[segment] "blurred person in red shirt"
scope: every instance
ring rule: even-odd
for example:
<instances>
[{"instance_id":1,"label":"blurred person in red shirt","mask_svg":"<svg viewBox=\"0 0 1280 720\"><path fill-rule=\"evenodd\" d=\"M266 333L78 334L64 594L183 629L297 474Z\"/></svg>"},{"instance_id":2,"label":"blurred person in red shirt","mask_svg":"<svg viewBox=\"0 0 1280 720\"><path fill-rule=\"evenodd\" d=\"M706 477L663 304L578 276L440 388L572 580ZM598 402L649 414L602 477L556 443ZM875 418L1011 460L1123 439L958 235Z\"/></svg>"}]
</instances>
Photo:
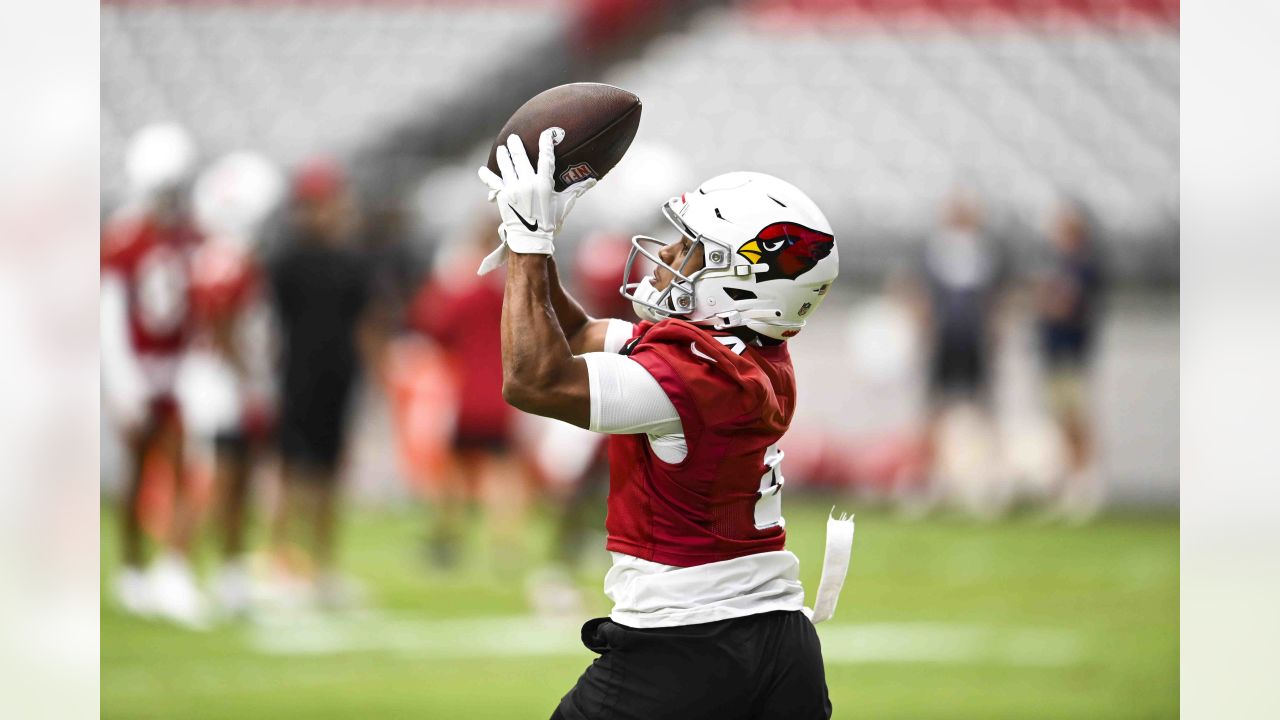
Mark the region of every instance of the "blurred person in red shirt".
<instances>
[{"instance_id":1,"label":"blurred person in red shirt","mask_svg":"<svg viewBox=\"0 0 1280 720\"><path fill-rule=\"evenodd\" d=\"M570 571L576 569L592 529L591 518L601 518L607 490L607 444L605 436L558 422L564 432L553 435L552 439L563 438L561 445L573 444L577 446L573 453L590 455L586 460L569 464L577 476L567 480L562 514L557 527L553 558ZM634 315L630 302L619 291L618 268L625 265L630 249L630 234L597 232L586 236L575 251L574 286L583 308L594 317L630 317ZM555 449L555 460L543 464L565 466L564 457L570 450L569 446ZM598 529L603 532L602 523Z\"/></svg>"},{"instance_id":2,"label":"blurred person in red shirt","mask_svg":"<svg viewBox=\"0 0 1280 720\"><path fill-rule=\"evenodd\" d=\"M313 160L299 169L293 180L290 220L279 253L270 264L270 282L273 302L282 342L278 438L283 469L284 493L273 520L272 543L290 576L301 578L304 602L313 599L327 608L350 603L353 588L336 573L337 506L339 470L346 448L351 401L357 377L377 343L368 260L355 241L360 228L355 200L342 169L329 160ZM288 555L289 538L300 525L305 526L300 545L308 551L298 564Z\"/></svg>"},{"instance_id":3,"label":"blurred person in red shirt","mask_svg":"<svg viewBox=\"0 0 1280 720\"><path fill-rule=\"evenodd\" d=\"M1087 375L1093 352L1101 306L1104 282L1086 211L1078 204L1068 202L1060 206L1051 220L1051 254L1037 284L1040 348L1045 367L1048 405L1066 440L1068 453L1068 468L1060 487L1057 510L1070 520L1085 521L1096 513L1102 502L1102 488L1097 474L1094 434L1090 418L1087 388Z\"/></svg>"},{"instance_id":4,"label":"blurred person in red shirt","mask_svg":"<svg viewBox=\"0 0 1280 720\"><path fill-rule=\"evenodd\" d=\"M549 564L532 575L527 584L528 599L538 614L547 617L575 617L583 612L584 598L576 578L593 548L599 546L593 541L604 538L604 513L608 489L607 437L564 422L542 418L533 418L540 427L534 457L556 512L555 526ZM630 235L608 230L590 233L580 241L574 255L572 286L584 309L595 317L632 317L634 313L630 301L621 295L618 268L625 266L630 250ZM597 559L603 562L607 557L598 554Z\"/></svg>"},{"instance_id":5,"label":"blurred person in red shirt","mask_svg":"<svg viewBox=\"0 0 1280 720\"><path fill-rule=\"evenodd\" d=\"M196 157L195 146L183 128L172 124L146 126L131 140L126 159L131 198L105 225L101 255L101 341L104 399L107 410L122 434L129 461L122 511L124 565L117 577L117 596L127 612L157 615L195 626L203 622L203 605L188 558L194 516L184 464L184 434L175 387L180 363L192 334L193 316L190 289L190 261L201 241L188 213L187 192ZM174 479L174 504L166 551L146 574L139 500L146 466L152 458L163 460Z\"/></svg>"},{"instance_id":6,"label":"blurred person in red shirt","mask_svg":"<svg viewBox=\"0 0 1280 720\"><path fill-rule=\"evenodd\" d=\"M409 326L440 345L455 384L456 412L452 441L453 455L438 485L433 491L436 515L429 542L433 561L444 567L457 563L468 501L478 497L484 505L501 567L518 567L525 512L529 499L528 478L515 454L513 432L514 410L503 400L500 325L504 286L501 273L478 277L473 270L491 245L492 218L488 213L459 242L457 250L444 256L432 277L420 289L409 308Z\"/></svg>"},{"instance_id":7,"label":"blurred person in red shirt","mask_svg":"<svg viewBox=\"0 0 1280 720\"><path fill-rule=\"evenodd\" d=\"M202 173L193 189L196 219L207 238L193 259L193 298L201 329L184 370L184 403L190 431L212 444L216 500L216 521L221 537L221 563L211 583L214 597L224 614L239 615L249 611L250 581L244 546L247 501L254 457L262 448L270 429L272 414L272 341L264 271L257 255L263 225L283 197L286 182L277 168L263 157L249 152L235 152L222 157Z\"/></svg>"}]
</instances>

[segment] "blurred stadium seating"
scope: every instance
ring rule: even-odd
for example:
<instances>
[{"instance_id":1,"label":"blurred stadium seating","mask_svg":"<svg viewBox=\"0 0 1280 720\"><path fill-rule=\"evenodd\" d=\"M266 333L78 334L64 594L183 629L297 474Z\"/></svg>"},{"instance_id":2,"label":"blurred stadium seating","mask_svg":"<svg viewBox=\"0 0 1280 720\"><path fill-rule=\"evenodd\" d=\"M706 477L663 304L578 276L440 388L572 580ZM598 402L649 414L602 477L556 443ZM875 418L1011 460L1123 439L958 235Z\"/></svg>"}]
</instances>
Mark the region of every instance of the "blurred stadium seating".
<instances>
[{"instance_id":1,"label":"blurred stadium seating","mask_svg":"<svg viewBox=\"0 0 1280 720\"><path fill-rule=\"evenodd\" d=\"M1082 200L1093 210L1117 273L1140 277L1177 277L1170 251L1178 234L1178 36L1176 0L746 0L739 2L668 3L698 12L598 78L635 90L647 104L641 137L686 151L699 176L744 165L786 177L810 191L863 253L862 272L875 272L933 225L941 197L960 184L986 197L989 230L1022 253L1040 233L1045 212L1064 194ZM173 118L190 126L207 154L251 146L286 164L318 151L350 156L378 147L403 179L404 158L414 158L418 177L432 162L483 142L519 98L593 67L566 47L606 49L582 39L576 28L608 2L351 2L181 3L111 0L102 7L102 159L104 200L117 200L122 190L120 160L125 137L149 121ZM392 174L386 162L373 175Z\"/></svg>"},{"instance_id":2,"label":"blurred stadium seating","mask_svg":"<svg viewBox=\"0 0 1280 720\"><path fill-rule=\"evenodd\" d=\"M1153 246L1167 248L1178 232L1178 54L1177 3L927 2L872 0L853 2L776 2L764 0L707 9L684 32L663 37L638 58L610 74L607 80L637 92L646 101L645 136L688 150L703 175L748 166L792 179L809 190L851 241L873 251L922 236L934 225L940 200L959 183L984 196L991 230L1009 240L1039 236L1046 211L1063 194L1081 199L1092 208L1123 269L1134 270ZM1092 6L1110 6L1111 13L1085 14Z\"/></svg>"},{"instance_id":3,"label":"blurred stadium seating","mask_svg":"<svg viewBox=\"0 0 1280 720\"><path fill-rule=\"evenodd\" d=\"M178 121L191 129L206 156L250 147L288 165L314 153L348 156L381 138L406 119L422 125L433 111L472 91L474 82L519 61L522 51L563 35L567 16L555 3L314 3L132 2L106 1L101 12L102 74L102 184L104 201L117 200L123 190L122 155L129 134L157 119ZM484 86L486 93L502 95L503 84Z\"/></svg>"}]
</instances>

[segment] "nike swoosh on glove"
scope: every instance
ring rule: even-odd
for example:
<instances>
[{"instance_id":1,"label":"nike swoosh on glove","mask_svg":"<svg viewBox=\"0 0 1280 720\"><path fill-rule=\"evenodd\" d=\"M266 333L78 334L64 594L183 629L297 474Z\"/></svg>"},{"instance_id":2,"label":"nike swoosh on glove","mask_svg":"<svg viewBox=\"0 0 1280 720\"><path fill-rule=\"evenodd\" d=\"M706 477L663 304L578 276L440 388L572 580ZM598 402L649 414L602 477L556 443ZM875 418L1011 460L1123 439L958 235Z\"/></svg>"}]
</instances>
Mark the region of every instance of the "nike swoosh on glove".
<instances>
[{"instance_id":1,"label":"nike swoosh on glove","mask_svg":"<svg viewBox=\"0 0 1280 720\"><path fill-rule=\"evenodd\" d=\"M477 273L483 275L505 264L507 248L522 254L553 254L554 238L577 199L596 184L596 179L587 179L558 192L554 192L554 146L563 139L563 131L558 128L549 128L540 135L538 169L534 170L520 138L514 134L495 152L501 178L482 165L477 174L489 190L489 200L498 204L502 221L499 227L500 246L484 259Z\"/></svg>"}]
</instances>

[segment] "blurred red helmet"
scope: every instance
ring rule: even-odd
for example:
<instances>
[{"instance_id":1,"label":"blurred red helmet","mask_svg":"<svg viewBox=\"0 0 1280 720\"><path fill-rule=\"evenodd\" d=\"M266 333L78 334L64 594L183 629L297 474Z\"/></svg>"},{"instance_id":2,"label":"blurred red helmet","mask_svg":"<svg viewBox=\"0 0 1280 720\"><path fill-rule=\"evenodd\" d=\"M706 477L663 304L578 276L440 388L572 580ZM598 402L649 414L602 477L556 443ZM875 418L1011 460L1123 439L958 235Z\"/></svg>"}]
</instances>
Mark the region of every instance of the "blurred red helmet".
<instances>
[{"instance_id":1,"label":"blurred red helmet","mask_svg":"<svg viewBox=\"0 0 1280 720\"><path fill-rule=\"evenodd\" d=\"M318 158L307 161L298 168L293 178L293 196L295 200L309 202L329 200L337 196L345 189L346 181L345 174L338 163L328 158Z\"/></svg>"}]
</instances>

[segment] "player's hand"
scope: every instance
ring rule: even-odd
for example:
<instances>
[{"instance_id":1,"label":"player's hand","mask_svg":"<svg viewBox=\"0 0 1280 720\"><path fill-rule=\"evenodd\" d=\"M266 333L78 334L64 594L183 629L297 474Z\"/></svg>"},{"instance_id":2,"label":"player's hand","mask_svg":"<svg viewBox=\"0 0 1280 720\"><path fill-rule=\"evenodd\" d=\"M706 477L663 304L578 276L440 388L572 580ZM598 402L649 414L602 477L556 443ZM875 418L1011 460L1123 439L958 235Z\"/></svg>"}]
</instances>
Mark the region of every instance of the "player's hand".
<instances>
[{"instance_id":1,"label":"player's hand","mask_svg":"<svg viewBox=\"0 0 1280 720\"><path fill-rule=\"evenodd\" d=\"M484 274L505 263L506 247L517 253L552 254L554 247L554 235L560 228L576 200L596 183L595 179L584 180L559 192L554 191L554 147L564 136L558 128L548 128L539 137L539 164L535 172L519 137L513 134L496 152L497 163L501 172L500 178L486 167L479 168L479 176L489 190L489 200L498 203L502 221L498 231L502 241L498 249L486 257L478 273Z\"/></svg>"}]
</instances>

